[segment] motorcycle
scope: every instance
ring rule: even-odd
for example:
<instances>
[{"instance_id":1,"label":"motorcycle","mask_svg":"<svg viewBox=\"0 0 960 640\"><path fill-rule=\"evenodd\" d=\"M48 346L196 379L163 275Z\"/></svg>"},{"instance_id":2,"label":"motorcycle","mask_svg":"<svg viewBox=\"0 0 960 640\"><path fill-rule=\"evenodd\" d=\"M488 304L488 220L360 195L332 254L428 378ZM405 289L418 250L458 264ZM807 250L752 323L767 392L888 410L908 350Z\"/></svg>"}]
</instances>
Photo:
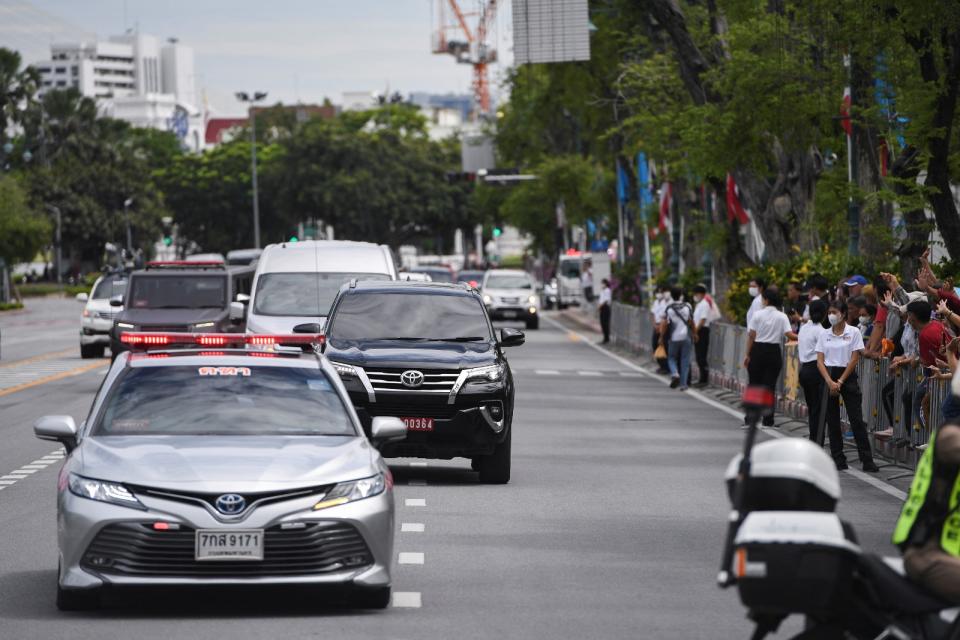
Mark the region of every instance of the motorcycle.
<instances>
[{"instance_id":1,"label":"motorcycle","mask_svg":"<svg viewBox=\"0 0 960 640\"><path fill-rule=\"evenodd\" d=\"M773 411L773 395L765 388L747 388L743 400L748 425L743 452L731 461L724 476L732 507L718 580L720 588L736 587L741 601L755 625L752 640L760 640L777 631L785 619L798 614L805 619L804 630L792 640L824 640L850 638L861 640L960 640L960 608L929 593L906 577L901 558L884 558L862 551L851 523L842 521L835 511L841 496L839 475L832 460L819 446L804 438L783 438L755 444L760 419Z\"/></svg>"}]
</instances>

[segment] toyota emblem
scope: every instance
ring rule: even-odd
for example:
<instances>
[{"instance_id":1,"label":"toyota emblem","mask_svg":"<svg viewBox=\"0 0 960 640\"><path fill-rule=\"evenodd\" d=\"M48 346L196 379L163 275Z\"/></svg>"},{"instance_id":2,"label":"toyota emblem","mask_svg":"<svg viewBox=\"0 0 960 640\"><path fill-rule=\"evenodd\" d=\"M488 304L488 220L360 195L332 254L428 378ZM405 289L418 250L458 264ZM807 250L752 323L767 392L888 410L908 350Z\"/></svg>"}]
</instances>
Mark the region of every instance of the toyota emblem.
<instances>
[{"instance_id":1,"label":"toyota emblem","mask_svg":"<svg viewBox=\"0 0 960 640\"><path fill-rule=\"evenodd\" d=\"M238 494L225 494L218 497L215 502L215 506L219 512L225 515L235 515L241 513L246 507L246 501L244 497Z\"/></svg>"},{"instance_id":2,"label":"toyota emblem","mask_svg":"<svg viewBox=\"0 0 960 640\"><path fill-rule=\"evenodd\" d=\"M424 381L424 375L422 372L415 370L409 370L401 373L401 381L403 385L409 388L416 388L421 386Z\"/></svg>"}]
</instances>

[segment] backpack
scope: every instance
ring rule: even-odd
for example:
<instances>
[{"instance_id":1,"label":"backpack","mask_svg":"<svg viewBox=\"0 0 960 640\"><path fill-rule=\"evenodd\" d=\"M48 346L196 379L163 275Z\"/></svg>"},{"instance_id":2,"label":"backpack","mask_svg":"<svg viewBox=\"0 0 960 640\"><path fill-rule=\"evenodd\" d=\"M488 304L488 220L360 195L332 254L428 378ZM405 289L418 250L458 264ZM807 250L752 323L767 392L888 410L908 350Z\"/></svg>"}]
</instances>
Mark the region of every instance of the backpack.
<instances>
[{"instance_id":1,"label":"backpack","mask_svg":"<svg viewBox=\"0 0 960 640\"><path fill-rule=\"evenodd\" d=\"M679 310L686 308L688 312L686 323L688 327L688 331L692 332L692 310L689 304L680 302L674 302L669 305L665 311L665 316L667 320L667 328L666 339L669 341L672 337L675 328L675 324L669 311L673 310L673 316L682 321L682 316Z\"/></svg>"}]
</instances>

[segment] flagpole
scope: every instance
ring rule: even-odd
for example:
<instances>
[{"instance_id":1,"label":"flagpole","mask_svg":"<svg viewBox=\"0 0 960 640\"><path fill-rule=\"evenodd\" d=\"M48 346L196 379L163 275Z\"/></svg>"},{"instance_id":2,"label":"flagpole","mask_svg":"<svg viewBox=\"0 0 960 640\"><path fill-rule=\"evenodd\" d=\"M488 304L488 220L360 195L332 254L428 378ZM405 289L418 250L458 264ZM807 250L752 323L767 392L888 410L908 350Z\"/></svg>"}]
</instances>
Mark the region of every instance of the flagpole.
<instances>
[{"instance_id":1,"label":"flagpole","mask_svg":"<svg viewBox=\"0 0 960 640\"><path fill-rule=\"evenodd\" d=\"M853 99L852 88L852 62L850 54L844 54L843 63L847 71L848 84L845 93L845 100L848 95L850 103L847 107L847 124L845 128L847 136L847 149L848 181L850 185L851 193L848 199L848 214L849 238L848 253L852 256L859 256L860 229L859 231L860 218L858 205L854 197L853 190L856 185L856 175L857 171L853 137L852 103Z\"/></svg>"}]
</instances>

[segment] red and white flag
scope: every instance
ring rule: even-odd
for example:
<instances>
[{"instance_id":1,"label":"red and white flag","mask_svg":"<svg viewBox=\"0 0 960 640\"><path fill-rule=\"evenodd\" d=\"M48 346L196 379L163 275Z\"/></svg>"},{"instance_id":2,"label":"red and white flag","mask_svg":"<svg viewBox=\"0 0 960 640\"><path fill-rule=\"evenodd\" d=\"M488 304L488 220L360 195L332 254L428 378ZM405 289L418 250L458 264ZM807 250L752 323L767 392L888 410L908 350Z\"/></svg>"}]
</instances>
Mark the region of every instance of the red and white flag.
<instances>
[{"instance_id":1,"label":"red and white flag","mask_svg":"<svg viewBox=\"0 0 960 640\"><path fill-rule=\"evenodd\" d=\"M732 174L728 173L726 179L726 200L728 221L732 222L736 220L742 225L748 224L751 220L750 215L743 206L740 197L737 185Z\"/></svg>"},{"instance_id":2,"label":"red and white flag","mask_svg":"<svg viewBox=\"0 0 960 640\"><path fill-rule=\"evenodd\" d=\"M840 113L841 117L840 122L848 137L852 136L852 126L850 114L852 101L851 96L851 90L849 86L844 88L844 90Z\"/></svg>"},{"instance_id":3,"label":"red and white flag","mask_svg":"<svg viewBox=\"0 0 960 640\"><path fill-rule=\"evenodd\" d=\"M672 184L667 181L662 183L660 191L659 214L659 221L656 229L656 233L665 232L672 233L672 218L671 214L672 202Z\"/></svg>"}]
</instances>

